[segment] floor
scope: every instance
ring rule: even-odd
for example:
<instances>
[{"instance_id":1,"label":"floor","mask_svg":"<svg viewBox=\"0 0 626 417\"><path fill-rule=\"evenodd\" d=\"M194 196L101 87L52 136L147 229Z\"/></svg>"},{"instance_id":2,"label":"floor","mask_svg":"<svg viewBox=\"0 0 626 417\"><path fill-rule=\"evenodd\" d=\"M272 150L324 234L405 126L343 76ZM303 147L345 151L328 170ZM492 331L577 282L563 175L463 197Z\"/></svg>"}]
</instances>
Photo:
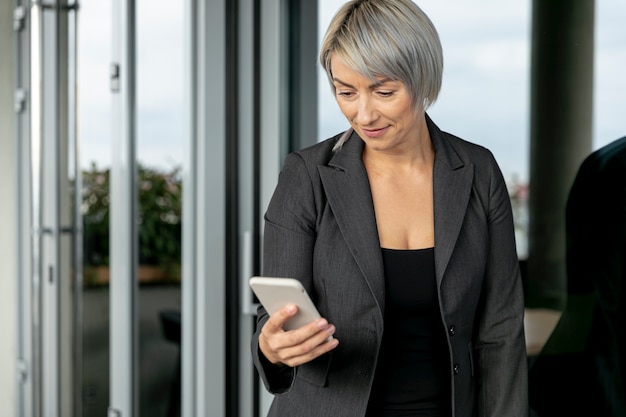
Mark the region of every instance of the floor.
<instances>
[{"instance_id":1,"label":"floor","mask_svg":"<svg viewBox=\"0 0 626 417\"><path fill-rule=\"evenodd\" d=\"M171 398L171 389L176 377L179 349L178 345L165 338L158 313L164 310L179 310L181 297L179 286L169 285L150 285L140 287L138 295L138 305L139 339L138 345L139 369L139 416L144 417L167 417ZM86 289L83 294L83 417L106 416L109 400L109 294L108 287Z\"/></svg>"}]
</instances>

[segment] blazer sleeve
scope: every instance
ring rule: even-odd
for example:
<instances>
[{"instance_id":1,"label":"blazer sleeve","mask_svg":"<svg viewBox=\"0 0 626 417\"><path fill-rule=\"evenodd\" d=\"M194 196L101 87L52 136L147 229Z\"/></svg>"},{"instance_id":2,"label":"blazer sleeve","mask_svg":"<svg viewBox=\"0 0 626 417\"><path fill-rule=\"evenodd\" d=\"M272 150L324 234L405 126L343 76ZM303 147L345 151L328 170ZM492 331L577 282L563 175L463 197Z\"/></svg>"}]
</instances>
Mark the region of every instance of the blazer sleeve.
<instances>
[{"instance_id":1,"label":"blazer sleeve","mask_svg":"<svg viewBox=\"0 0 626 417\"><path fill-rule=\"evenodd\" d=\"M287 156L275 190L265 215L263 257L263 275L275 277L287 277L299 279L307 290L311 292L312 282L312 263L313 251L316 235L315 227L317 218L313 188L305 163L300 155L294 153ZM267 390L274 394L289 392L295 378L296 369L285 366L276 366L267 361L259 349L259 334L269 315L261 305L258 309L256 330L252 338L251 345L253 361Z\"/></svg>"},{"instance_id":2,"label":"blazer sleeve","mask_svg":"<svg viewBox=\"0 0 626 417\"><path fill-rule=\"evenodd\" d=\"M509 195L501 172L490 151L487 165L489 179L487 216L488 220L489 252L477 320L477 335L475 341L475 349L478 377L478 417L528 416L527 371L526 349L523 320L524 316L524 306L523 291L518 257L516 251L513 218Z\"/></svg>"}]
</instances>

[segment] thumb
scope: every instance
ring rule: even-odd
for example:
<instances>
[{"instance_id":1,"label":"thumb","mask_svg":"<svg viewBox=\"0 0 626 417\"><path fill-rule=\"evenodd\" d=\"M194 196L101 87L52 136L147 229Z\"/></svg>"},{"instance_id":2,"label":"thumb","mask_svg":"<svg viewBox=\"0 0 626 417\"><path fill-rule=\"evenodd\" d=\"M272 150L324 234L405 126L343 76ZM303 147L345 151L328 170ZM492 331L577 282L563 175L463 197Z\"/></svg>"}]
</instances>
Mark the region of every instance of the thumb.
<instances>
[{"instance_id":1,"label":"thumb","mask_svg":"<svg viewBox=\"0 0 626 417\"><path fill-rule=\"evenodd\" d=\"M298 309L296 305L292 304L287 304L282 308L272 314L266 324L269 328L267 329L274 332L282 331L284 325L287 320L292 317L297 313Z\"/></svg>"}]
</instances>

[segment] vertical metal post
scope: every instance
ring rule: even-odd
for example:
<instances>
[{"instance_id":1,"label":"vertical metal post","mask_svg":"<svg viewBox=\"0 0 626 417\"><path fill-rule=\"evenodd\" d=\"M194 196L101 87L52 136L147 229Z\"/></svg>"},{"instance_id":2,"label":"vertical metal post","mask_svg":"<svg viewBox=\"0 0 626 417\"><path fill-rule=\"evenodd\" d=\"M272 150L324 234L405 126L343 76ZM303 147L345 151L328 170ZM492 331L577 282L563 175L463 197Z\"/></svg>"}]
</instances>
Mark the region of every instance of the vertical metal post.
<instances>
[{"instance_id":1,"label":"vertical metal post","mask_svg":"<svg viewBox=\"0 0 626 417\"><path fill-rule=\"evenodd\" d=\"M564 306L566 285L565 266L565 206L568 193L580 163L591 150L592 136L592 122L594 18L594 0L568 1L550 1L534 0L533 13L531 79L531 128L529 224L529 247L527 289L527 305L535 307L560 308Z\"/></svg>"},{"instance_id":2,"label":"vertical metal post","mask_svg":"<svg viewBox=\"0 0 626 417\"><path fill-rule=\"evenodd\" d=\"M4 339L0 347L0 402L6 410L2 412L12 416L16 415L15 401L18 383L16 378L15 353L17 337L16 316L18 304L17 292L16 263L18 253L16 249L17 198L18 194L16 176L17 172L16 143L14 133L16 118L15 89L13 83L15 75L13 55L14 45L13 40L18 36L14 31L14 8L12 2L0 2L0 56L4 57L0 62L0 133L0 183L4 201L0 208L0 252L2 259L0 263L0 294L0 333Z\"/></svg>"},{"instance_id":3,"label":"vertical metal post","mask_svg":"<svg viewBox=\"0 0 626 417\"><path fill-rule=\"evenodd\" d=\"M71 390L64 388L72 385L71 370L73 366L69 333L72 309L72 304L65 299L72 290L66 279L72 251L67 238L61 239L64 233L73 231L69 224L71 202L65 197L69 195L68 172L68 95L71 89L68 84L67 26L66 18L67 4L64 0L32 2L28 8L19 5L15 12L14 28L21 33L26 26L28 34L24 34L19 41L18 80L16 111L24 114L25 118L19 118L18 129L21 190L28 190L20 196L20 212L25 214L20 225L20 275L31 279L28 286L22 281L19 291L21 299L29 308L20 310L20 323L24 330L19 343L23 381L20 399L20 411L27 415L55 417L72 413ZM24 236L30 236L28 243Z\"/></svg>"},{"instance_id":4,"label":"vertical metal post","mask_svg":"<svg viewBox=\"0 0 626 417\"><path fill-rule=\"evenodd\" d=\"M33 143L35 147L39 146L39 179L33 178L40 183L39 191L40 203L38 209L40 221L40 227L36 228L41 252L38 283L41 296L40 310L41 340L41 367L42 417L56 417L61 415L60 399L61 395L60 361L61 355L60 345L61 339L60 297L61 233L60 186L61 154L60 150L62 122L61 117L63 104L60 99L61 88L59 3L50 4L34 3L33 16L39 15L40 39L41 49L38 76L39 80L34 79L30 86L41 84L41 129L38 135L33 128L34 143L39 138L39 144Z\"/></svg>"},{"instance_id":5,"label":"vertical metal post","mask_svg":"<svg viewBox=\"0 0 626 417\"><path fill-rule=\"evenodd\" d=\"M137 260L136 193L136 140L135 19L135 2L131 0L113 0L113 45L111 71L111 85L113 104L113 141L111 173L110 234L110 394L109 416L131 417L138 415L137 387L137 359L136 304L137 282L136 278Z\"/></svg>"},{"instance_id":6,"label":"vertical metal post","mask_svg":"<svg viewBox=\"0 0 626 417\"><path fill-rule=\"evenodd\" d=\"M198 0L187 0L185 17L187 32L186 74L188 78L185 83L186 106L188 111L185 160L183 171L183 314L182 357L183 416L188 417L215 415L225 415L225 287L225 173L226 153L225 70L224 59L226 51L225 4L224 0L207 2Z\"/></svg>"},{"instance_id":7,"label":"vertical metal post","mask_svg":"<svg viewBox=\"0 0 626 417\"><path fill-rule=\"evenodd\" d=\"M82 303L83 295L83 249L82 216L81 210L82 202L82 177L80 167L80 149L77 131L77 72L78 14L78 0L74 0L68 5L67 28L67 57L68 67L67 78L68 92L67 103L68 110L67 125L69 178L73 183L71 206L67 211L69 215L67 222L69 229L73 232L70 240L71 264L68 274L69 278L67 289L69 296L69 303L72 307L70 311L71 315L67 321L72 330L72 338L68 342L68 347L66 357L70 355L70 362L72 366L70 375L71 383L65 384L68 388L69 397L64 393L63 398L68 400L74 416L83 416L83 395L75 395L83 392L83 350L82 345L83 323L82 319L83 315Z\"/></svg>"},{"instance_id":8,"label":"vertical metal post","mask_svg":"<svg viewBox=\"0 0 626 417\"><path fill-rule=\"evenodd\" d=\"M39 92L30 88L32 37L33 33L31 12L25 1L17 1L14 13L14 29L17 33L16 38L15 58L16 88L15 96L17 164L18 168L17 183L18 196L17 207L18 218L17 230L18 250L17 282L18 318L17 322L18 340L17 344L18 366L18 398L16 406L18 417L39 417L38 409L35 405L38 394L36 390L34 357L35 351L35 339L33 322L34 308L34 291L33 235L32 231L33 213L33 203L31 159L30 143L32 126L33 101ZM26 92L30 90L30 97Z\"/></svg>"},{"instance_id":9,"label":"vertical metal post","mask_svg":"<svg viewBox=\"0 0 626 417\"><path fill-rule=\"evenodd\" d=\"M267 207L277 181L283 159L286 155L288 149L287 132L287 117L288 111L287 100L288 82L287 69L285 57L286 53L285 18L285 3L281 0L261 1L261 47L263 51L261 58L260 99L261 109L261 147L260 152L261 168L260 172L261 178L260 190L261 206L262 212Z\"/></svg>"},{"instance_id":10,"label":"vertical metal post","mask_svg":"<svg viewBox=\"0 0 626 417\"><path fill-rule=\"evenodd\" d=\"M32 357L31 364L33 383L33 411L35 417L41 417L43 410L43 364L42 351L43 347L42 336L43 331L42 316L42 279L41 238L42 229L41 208L42 204L41 191L41 163L43 95L42 88L42 10L38 4L32 4L30 11L30 77L29 81L30 93L30 146L27 152L29 158L31 202L32 215L30 228L31 239L32 283L32 317Z\"/></svg>"},{"instance_id":11,"label":"vertical metal post","mask_svg":"<svg viewBox=\"0 0 626 417\"><path fill-rule=\"evenodd\" d=\"M287 48L285 1L281 0L261 0L259 5L260 9L260 34L261 42L259 90L260 115L259 160L260 161L258 190L259 206L259 225L262 230L264 212L268 205L276 185L283 160L288 150L287 127L288 104L287 97L288 88L287 63L285 59ZM260 385L260 402L261 415L265 415L273 397Z\"/></svg>"},{"instance_id":12,"label":"vertical metal post","mask_svg":"<svg viewBox=\"0 0 626 417\"><path fill-rule=\"evenodd\" d=\"M198 39L198 2L194 0L185 0L184 19L185 34L184 42L184 63L185 67L184 88L185 121L184 126L185 151L183 164L182 241L182 351L181 400L182 416L189 417L198 415L196 411L196 393L197 369L195 365L195 358L197 354L196 343L196 312L195 282L197 276L196 255L197 236L194 221L197 216L197 168L196 157L197 153L198 111L197 97L198 65L197 49Z\"/></svg>"},{"instance_id":13,"label":"vertical metal post","mask_svg":"<svg viewBox=\"0 0 626 417\"><path fill-rule=\"evenodd\" d=\"M289 124L288 128L289 146L290 150L297 150L315 144L318 139L318 109L316 97L318 96L317 56L318 46L318 0L293 0L288 2L288 41L287 50L289 63L288 69L289 88L288 92L289 110L288 118Z\"/></svg>"},{"instance_id":14,"label":"vertical metal post","mask_svg":"<svg viewBox=\"0 0 626 417\"><path fill-rule=\"evenodd\" d=\"M238 211L238 218L239 283L239 344L238 348L239 366L239 417L255 417L255 375L250 356L250 336L253 332L253 315L257 312L251 311L252 301L252 294L247 282L253 274L255 257L254 250L254 236L259 237L254 232L256 212L255 195L254 191L256 163L254 155L255 123L255 51L254 47L255 37L255 0L240 0L238 18L238 100L237 104L238 142L239 146L238 159L239 178L237 187L239 204Z\"/></svg>"}]
</instances>

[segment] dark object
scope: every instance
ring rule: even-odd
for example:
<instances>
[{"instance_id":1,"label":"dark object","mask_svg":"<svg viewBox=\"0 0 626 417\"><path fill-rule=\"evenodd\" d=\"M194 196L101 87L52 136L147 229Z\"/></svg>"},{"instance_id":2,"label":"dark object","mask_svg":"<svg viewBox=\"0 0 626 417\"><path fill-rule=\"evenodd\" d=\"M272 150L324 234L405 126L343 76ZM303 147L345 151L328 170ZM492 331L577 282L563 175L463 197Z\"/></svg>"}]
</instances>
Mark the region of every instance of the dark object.
<instances>
[{"instance_id":1,"label":"dark object","mask_svg":"<svg viewBox=\"0 0 626 417\"><path fill-rule=\"evenodd\" d=\"M171 386L170 398L167 417L179 417L181 414L181 356L180 348L181 344L181 315L180 311L166 310L159 313L163 334L166 340L177 344L178 348L177 366Z\"/></svg>"},{"instance_id":2,"label":"dark object","mask_svg":"<svg viewBox=\"0 0 626 417\"><path fill-rule=\"evenodd\" d=\"M557 326L529 372L530 404L539 417L582 415L610 417L626 416L626 333L623 326L626 314L626 189L626 136L592 153L582 164L570 192L566 212L568 303Z\"/></svg>"}]
</instances>

